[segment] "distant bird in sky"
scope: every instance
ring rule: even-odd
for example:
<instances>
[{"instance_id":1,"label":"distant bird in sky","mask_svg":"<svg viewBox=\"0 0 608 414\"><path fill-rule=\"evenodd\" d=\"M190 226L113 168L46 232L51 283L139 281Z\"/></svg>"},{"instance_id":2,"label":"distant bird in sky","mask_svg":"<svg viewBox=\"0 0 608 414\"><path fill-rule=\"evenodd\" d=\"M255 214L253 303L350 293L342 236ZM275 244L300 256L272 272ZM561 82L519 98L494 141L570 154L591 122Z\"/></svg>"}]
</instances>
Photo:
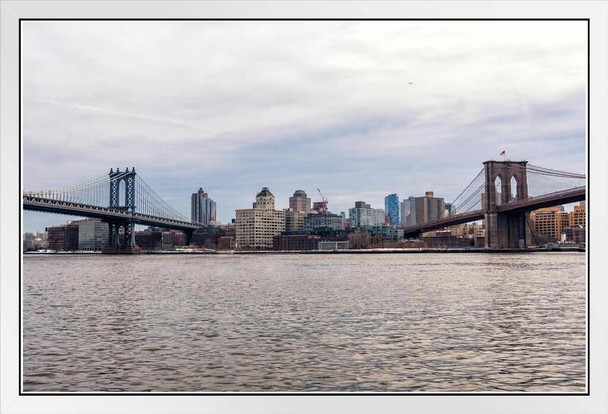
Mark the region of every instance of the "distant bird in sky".
<instances>
[{"instance_id":1,"label":"distant bird in sky","mask_svg":"<svg viewBox=\"0 0 608 414\"><path fill-rule=\"evenodd\" d=\"M409 85L410 83L410 85L414 83L412 82L408 82Z\"/></svg>"}]
</instances>

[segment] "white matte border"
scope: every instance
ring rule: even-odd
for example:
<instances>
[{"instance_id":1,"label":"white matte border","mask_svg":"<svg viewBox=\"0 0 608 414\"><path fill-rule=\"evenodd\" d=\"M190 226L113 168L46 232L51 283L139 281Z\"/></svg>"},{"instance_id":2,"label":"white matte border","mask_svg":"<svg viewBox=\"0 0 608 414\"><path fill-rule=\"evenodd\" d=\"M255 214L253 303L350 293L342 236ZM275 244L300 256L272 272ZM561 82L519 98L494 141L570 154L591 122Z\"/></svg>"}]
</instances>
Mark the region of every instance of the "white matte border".
<instances>
[{"instance_id":1,"label":"white matte border","mask_svg":"<svg viewBox=\"0 0 608 414\"><path fill-rule=\"evenodd\" d=\"M1 109L0 137L1 183L0 296L0 336L1 340L0 413L104 413L111 412L148 413L181 412L185 413L214 412L283 413L340 412L357 413L380 412L404 412L504 413L523 412L546 413L608 413L608 369L607 348L608 325L607 242L608 229L606 209L607 205L608 124L607 39L608 1L546 1L524 2L439 1L433 2L396 1L374 2L360 1L268 2L246 1L206 2L132 1L52 1L0 1L0 71ZM591 381L590 395L554 396L468 396L388 395L284 396L277 394L258 396L243 395L237 396L19 396L19 272L21 233L19 226L19 111L18 42L19 18L212 18L230 18L535 18L589 18L591 31L591 88L590 93L591 123L589 130L591 138L589 199L588 204L589 220L593 225L589 232L591 326L590 331Z\"/></svg>"}]
</instances>

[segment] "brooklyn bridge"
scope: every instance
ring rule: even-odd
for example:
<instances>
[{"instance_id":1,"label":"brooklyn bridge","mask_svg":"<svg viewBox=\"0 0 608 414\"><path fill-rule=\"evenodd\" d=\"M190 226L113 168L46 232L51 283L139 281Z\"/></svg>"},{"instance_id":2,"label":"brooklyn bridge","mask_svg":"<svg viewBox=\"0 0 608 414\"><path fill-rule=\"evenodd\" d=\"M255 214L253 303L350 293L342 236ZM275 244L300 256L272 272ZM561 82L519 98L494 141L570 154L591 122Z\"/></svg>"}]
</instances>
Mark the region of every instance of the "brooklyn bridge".
<instances>
[{"instance_id":1,"label":"brooklyn bridge","mask_svg":"<svg viewBox=\"0 0 608 414\"><path fill-rule=\"evenodd\" d=\"M530 212L540 208L579 201L586 199L586 175L530 165L527 161L485 161L481 170L452 202L449 216L436 220L402 228L406 237L417 237L423 232L484 219L486 231L485 247L491 249L512 249L525 248L531 245L532 229L530 221ZM23 193L22 205L24 210L46 212L101 219L109 224L108 252L129 252L135 249L135 224L148 225L184 231L188 243L194 230L201 228L203 224L188 219L167 203L137 174L134 168L122 171L110 169L109 174L71 186L35 192L27 191Z\"/></svg>"}]
</instances>

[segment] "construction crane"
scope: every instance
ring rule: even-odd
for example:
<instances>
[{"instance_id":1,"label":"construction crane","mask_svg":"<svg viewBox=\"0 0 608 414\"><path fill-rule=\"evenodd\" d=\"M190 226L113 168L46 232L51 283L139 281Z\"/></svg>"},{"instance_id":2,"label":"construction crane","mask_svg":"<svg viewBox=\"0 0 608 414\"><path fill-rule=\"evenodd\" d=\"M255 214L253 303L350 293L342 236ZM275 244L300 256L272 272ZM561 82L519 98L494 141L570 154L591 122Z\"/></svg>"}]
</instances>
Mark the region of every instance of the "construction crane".
<instances>
[{"instance_id":1,"label":"construction crane","mask_svg":"<svg viewBox=\"0 0 608 414\"><path fill-rule=\"evenodd\" d=\"M327 202L327 199L324 197L319 188L317 188L318 191L321 197L323 202Z\"/></svg>"},{"instance_id":2,"label":"construction crane","mask_svg":"<svg viewBox=\"0 0 608 414\"><path fill-rule=\"evenodd\" d=\"M313 209L320 213L323 213L328 211L328 203L326 198L324 197L319 188L317 188L318 191L322 199L322 202L317 202L313 203Z\"/></svg>"}]
</instances>

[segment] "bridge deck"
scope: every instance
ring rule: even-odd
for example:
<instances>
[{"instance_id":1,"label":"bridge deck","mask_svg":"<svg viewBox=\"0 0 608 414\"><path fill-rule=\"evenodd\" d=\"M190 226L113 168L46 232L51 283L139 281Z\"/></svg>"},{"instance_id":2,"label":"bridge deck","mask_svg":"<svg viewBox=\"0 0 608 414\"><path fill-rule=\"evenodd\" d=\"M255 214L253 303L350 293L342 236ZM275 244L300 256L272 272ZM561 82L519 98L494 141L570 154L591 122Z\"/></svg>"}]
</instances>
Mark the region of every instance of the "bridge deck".
<instances>
[{"instance_id":1,"label":"bridge deck","mask_svg":"<svg viewBox=\"0 0 608 414\"><path fill-rule=\"evenodd\" d=\"M36 211L79 216L94 218L99 218L106 221L110 221L123 220L128 221L132 220L135 224L139 224L181 230L195 230L203 226L202 224L152 216L138 213L134 213L124 210L95 206L73 202L53 200L37 197L24 195L22 201L24 210Z\"/></svg>"},{"instance_id":2,"label":"bridge deck","mask_svg":"<svg viewBox=\"0 0 608 414\"><path fill-rule=\"evenodd\" d=\"M532 211L541 208L585 200L586 196L586 187L578 187L576 188L552 193L524 200L520 200L497 206L497 213L510 214L520 213L524 211ZM484 218L484 213L482 209L451 216L419 225L409 226L402 227L406 236L416 236L424 232L475 221L480 220Z\"/></svg>"}]
</instances>

